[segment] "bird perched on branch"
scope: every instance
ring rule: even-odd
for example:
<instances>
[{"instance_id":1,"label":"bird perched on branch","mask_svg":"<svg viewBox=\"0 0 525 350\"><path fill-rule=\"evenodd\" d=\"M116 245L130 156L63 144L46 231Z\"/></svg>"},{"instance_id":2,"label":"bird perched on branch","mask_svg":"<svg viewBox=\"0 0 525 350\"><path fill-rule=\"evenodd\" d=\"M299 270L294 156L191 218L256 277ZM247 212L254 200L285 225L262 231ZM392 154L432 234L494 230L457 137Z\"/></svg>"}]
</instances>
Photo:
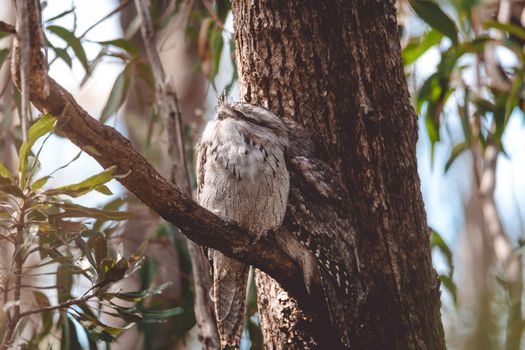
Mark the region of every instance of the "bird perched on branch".
<instances>
[{"instance_id":1,"label":"bird perched on branch","mask_svg":"<svg viewBox=\"0 0 525 350\"><path fill-rule=\"evenodd\" d=\"M234 222L248 231L256 240L269 231L275 231L276 244L300 265L307 291L315 284L322 290L330 319L345 347L350 347L350 330L357 320L359 307L366 298L367 286L362 282L353 225L347 211L350 195L330 165L316 157L311 137L302 127L289 119L282 119L264 108L244 103L226 103L220 100L215 119L207 124L197 148L197 178L199 203L225 220ZM212 263L213 277L212 295L222 347L230 346L238 348L243 325L249 266L225 256L219 251L209 250L209 257ZM291 180L289 171L295 174ZM284 221L284 227L278 229Z\"/></svg>"},{"instance_id":2,"label":"bird perched on branch","mask_svg":"<svg viewBox=\"0 0 525 350\"><path fill-rule=\"evenodd\" d=\"M269 231L277 229L281 225L286 211L289 188L289 175L285 162L285 150L288 145L287 128L278 116L263 108L244 103L227 103L220 101L215 119L209 122L197 147L197 166L198 200L201 205L225 220L234 222L251 233L256 240ZM218 326L222 347L238 347L243 326L249 267L245 264L224 256L221 252L209 249L208 255L212 263L213 275L212 298L214 302Z\"/></svg>"}]
</instances>

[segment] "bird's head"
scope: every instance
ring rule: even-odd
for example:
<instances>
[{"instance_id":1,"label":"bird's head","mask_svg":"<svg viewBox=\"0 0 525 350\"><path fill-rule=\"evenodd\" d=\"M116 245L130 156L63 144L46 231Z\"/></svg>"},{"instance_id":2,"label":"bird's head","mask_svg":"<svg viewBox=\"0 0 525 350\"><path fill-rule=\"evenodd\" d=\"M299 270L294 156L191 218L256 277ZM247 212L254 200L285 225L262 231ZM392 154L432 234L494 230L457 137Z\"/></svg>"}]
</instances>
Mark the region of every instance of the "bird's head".
<instances>
[{"instance_id":1,"label":"bird's head","mask_svg":"<svg viewBox=\"0 0 525 350\"><path fill-rule=\"evenodd\" d=\"M216 118L219 120L226 120L229 118L236 120L245 122L252 128L256 130L258 129L268 133L273 133L283 145L288 145L288 133L286 125L283 122L277 115L263 107L253 105L243 102L228 102L220 101L217 107L217 111Z\"/></svg>"}]
</instances>

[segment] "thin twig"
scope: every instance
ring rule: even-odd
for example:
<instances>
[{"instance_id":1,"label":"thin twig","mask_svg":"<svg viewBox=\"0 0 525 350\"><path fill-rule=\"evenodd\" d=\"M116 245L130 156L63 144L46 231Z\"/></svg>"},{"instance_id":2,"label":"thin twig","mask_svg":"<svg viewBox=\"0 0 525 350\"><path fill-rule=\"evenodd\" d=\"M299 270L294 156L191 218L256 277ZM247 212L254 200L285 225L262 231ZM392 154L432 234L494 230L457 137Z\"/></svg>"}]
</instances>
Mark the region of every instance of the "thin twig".
<instances>
[{"instance_id":1,"label":"thin twig","mask_svg":"<svg viewBox=\"0 0 525 350\"><path fill-rule=\"evenodd\" d=\"M125 0L118 6L109 13L88 27L78 38L78 39L82 39L93 29L101 23L108 19L126 7L131 1L132 0ZM52 61L48 64L50 65L54 62L60 57L56 56L51 60ZM70 46L68 43L63 50L67 50Z\"/></svg>"},{"instance_id":2,"label":"thin twig","mask_svg":"<svg viewBox=\"0 0 525 350\"><path fill-rule=\"evenodd\" d=\"M20 254L24 240L23 234L25 225L26 205L25 200L20 212L19 219L17 223L17 239L14 248L13 258L14 264L14 285L12 289L13 291L13 307L12 312L9 312L9 318L3 340L0 346L0 350L8 349L12 344L14 340L14 334L21 317L20 302L22 283L22 272L24 260L23 258L23 254ZM10 289L6 289L3 293L8 293Z\"/></svg>"},{"instance_id":3,"label":"thin twig","mask_svg":"<svg viewBox=\"0 0 525 350\"><path fill-rule=\"evenodd\" d=\"M176 93L168 83L155 43L155 37L152 23L147 5L144 0L134 0L138 15L141 20L141 32L147 56L151 66L156 88L156 105L166 125L168 137L168 150L172 165L171 177L173 182L180 186L185 194L191 197L191 187L185 151L185 145L182 124L181 112ZM201 342L206 349L214 349L219 347L219 337L212 305L208 292L211 284L207 259L198 245L188 240L187 243L192 263L195 288L195 303L194 307L198 325L201 333Z\"/></svg>"},{"instance_id":4,"label":"thin twig","mask_svg":"<svg viewBox=\"0 0 525 350\"><path fill-rule=\"evenodd\" d=\"M123 9L132 1L130 0L125 0L118 6L113 10L105 16L100 19L94 23L89 27L80 35L79 39L83 38L93 29L98 25L111 17L122 10Z\"/></svg>"},{"instance_id":5,"label":"thin twig","mask_svg":"<svg viewBox=\"0 0 525 350\"><path fill-rule=\"evenodd\" d=\"M64 309L74 305L82 304L97 296L97 292L93 292L93 293L85 295L79 298L69 300L65 302L58 304L39 308L33 309L20 313L19 318L22 318L33 314L38 313L60 309Z\"/></svg>"}]
</instances>

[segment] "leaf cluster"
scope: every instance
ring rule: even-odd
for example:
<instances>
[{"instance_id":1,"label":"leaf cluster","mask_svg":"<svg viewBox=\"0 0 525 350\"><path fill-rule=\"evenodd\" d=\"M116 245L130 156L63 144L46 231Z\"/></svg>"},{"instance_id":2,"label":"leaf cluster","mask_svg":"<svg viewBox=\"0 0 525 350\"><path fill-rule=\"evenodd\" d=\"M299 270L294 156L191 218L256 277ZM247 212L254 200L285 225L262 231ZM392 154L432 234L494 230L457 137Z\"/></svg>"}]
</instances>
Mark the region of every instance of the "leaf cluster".
<instances>
[{"instance_id":1,"label":"leaf cluster","mask_svg":"<svg viewBox=\"0 0 525 350\"><path fill-rule=\"evenodd\" d=\"M77 183L51 188L46 185L55 172L67 166L77 159L79 154L72 161L48 175L38 176L40 154L57 121L55 117L49 114L41 117L29 129L27 141L20 146L18 174L12 174L5 165L0 164L0 240L11 244L14 250L13 260L21 261L22 281L29 276L38 277L33 284L13 284L13 268L3 270L0 286L6 306L6 311L10 312L10 306L21 302L10 292L17 288L31 291L36 309L20 310L20 319L11 318L9 322L18 322L18 333L23 331L23 317L38 313L42 316L42 327L35 329L28 348L38 348L53 329L62 330L63 343L75 347L71 342L78 342L75 325L80 325L89 336L93 347L97 340L108 342L113 341L135 323L158 322L181 313L180 308L157 310L148 309L144 305L145 300L159 293L171 284L166 283L132 292L119 290L115 285L140 269L144 261L145 242L132 257L127 258L113 248L110 241L121 230L119 223L132 217L131 213L119 209L126 203L120 199L112 200L103 208L88 207L75 203L73 199L94 191L109 195L113 194L107 186L108 181L127 175L118 175L114 166ZM109 326L99 319L103 313L121 320L124 324L119 327ZM50 274L56 276L55 285L45 287L38 284ZM83 280L89 285L82 296L74 296ZM48 292L51 288L56 291L58 304L51 303ZM46 137L36 153L31 152L36 142ZM58 318L53 317L54 312L58 314Z\"/></svg>"}]
</instances>

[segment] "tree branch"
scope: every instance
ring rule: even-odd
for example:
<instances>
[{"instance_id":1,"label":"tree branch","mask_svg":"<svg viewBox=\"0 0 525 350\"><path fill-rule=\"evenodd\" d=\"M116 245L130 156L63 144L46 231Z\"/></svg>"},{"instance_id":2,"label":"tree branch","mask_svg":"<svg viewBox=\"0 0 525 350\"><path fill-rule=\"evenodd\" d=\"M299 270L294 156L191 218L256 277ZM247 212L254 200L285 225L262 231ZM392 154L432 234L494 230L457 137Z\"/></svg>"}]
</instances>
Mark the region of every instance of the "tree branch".
<instances>
[{"instance_id":1,"label":"tree branch","mask_svg":"<svg viewBox=\"0 0 525 350\"><path fill-rule=\"evenodd\" d=\"M307 294L298 264L276 244L274 238L264 238L254 243L248 233L233 223L225 222L217 216L197 204L169 181L163 178L144 157L133 148L130 142L113 128L102 124L91 116L78 104L70 93L48 76L41 63L44 59L39 46L32 45L30 72L31 77L30 90L30 99L41 112L54 114L58 118L57 132L71 141L91 156L105 168L115 165L121 173L132 172L126 177L118 181L146 205L183 231L187 237L196 243L216 249L228 256L257 267L271 275L300 300L307 301ZM20 87L19 72L19 50L14 49L11 68L13 80L16 86ZM41 25L35 21L40 17L33 12L30 16L30 28ZM38 30L31 30L31 43L38 34ZM46 90L45 85L46 79L48 84Z\"/></svg>"},{"instance_id":2,"label":"tree branch","mask_svg":"<svg viewBox=\"0 0 525 350\"><path fill-rule=\"evenodd\" d=\"M3 21L0 21L0 31L3 32L14 34L16 34L17 33L15 27L15 26L8 24Z\"/></svg>"}]
</instances>

